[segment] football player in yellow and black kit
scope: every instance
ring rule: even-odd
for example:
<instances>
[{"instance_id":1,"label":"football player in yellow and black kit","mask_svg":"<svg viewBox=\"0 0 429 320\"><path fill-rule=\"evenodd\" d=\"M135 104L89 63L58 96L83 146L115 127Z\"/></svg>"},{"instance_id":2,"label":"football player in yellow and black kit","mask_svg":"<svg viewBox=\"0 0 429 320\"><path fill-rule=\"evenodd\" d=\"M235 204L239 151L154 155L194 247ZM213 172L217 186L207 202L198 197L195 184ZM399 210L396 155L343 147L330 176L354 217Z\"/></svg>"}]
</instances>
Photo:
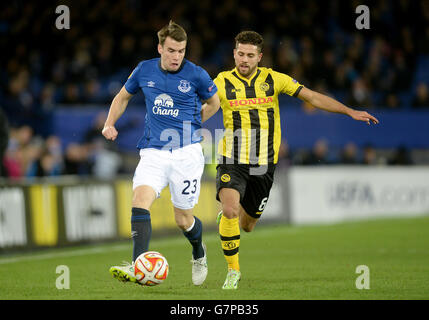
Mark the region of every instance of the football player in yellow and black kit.
<instances>
[{"instance_id":1,"label":"football player in yellow and black kit","mask_svg":"<svg viewBox=\"0 0 429 320\"><path fill-rule=\"evenodd\" d=\"M235 39L234 59L236 67L232 70L219 73L215 81L222 106L225 134L218 147L218 151L220 155L216 178L217 191L216 198L221 202L222 210L218 215L219 230L223 252L228 265L228 273L222 289L236 289L241 276L239 264L240 227L247 232L252 231L263 211L268 200L281 141L281 132L278 94L286 94L299 98L316 107L327 111L346 114L356 120L377 124L378 120L367 112L354 110L327 96L308 89L289 76L271 69L257 66L262 57L263 38L257 33L252 31L245 31L238 34Z\"/></svg>"}]
</instances>

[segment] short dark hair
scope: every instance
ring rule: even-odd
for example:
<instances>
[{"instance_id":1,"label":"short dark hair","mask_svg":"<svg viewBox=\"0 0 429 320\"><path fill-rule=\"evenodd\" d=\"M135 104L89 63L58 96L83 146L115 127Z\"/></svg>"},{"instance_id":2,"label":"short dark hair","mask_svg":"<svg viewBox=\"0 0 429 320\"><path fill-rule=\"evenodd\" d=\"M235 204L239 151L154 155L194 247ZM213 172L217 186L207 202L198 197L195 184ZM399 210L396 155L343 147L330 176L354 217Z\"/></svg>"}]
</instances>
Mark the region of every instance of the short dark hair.
<instances>
[{"instance_id":1,"label":"short dark hair","mask_svg":"<svg viewBox=\"0 0 429 320\"><path fill-rule=\"evenodd\" d=\"M259 50L259 52L261 52L263 47L264 41L262 36L258 33L254 31L242 31L235 37L236 47L240 44L251 44L257 46Z\"/></svg>"},{"instance_id":2,"label":"short dark hair","mask_svg":"<svg viewBox=\"0 0 429 320\"><path fill-rule=\"evenodd\" d=\"M170 20L169 24L165 26L160 30L157 33L159 41L159 44L163 45L167 37L170 37L175 40L179 42L185 41L187 40L187 36L186 32L183 27L182 27L176 23L172 20Z\"/></svg>"}]
</instances>

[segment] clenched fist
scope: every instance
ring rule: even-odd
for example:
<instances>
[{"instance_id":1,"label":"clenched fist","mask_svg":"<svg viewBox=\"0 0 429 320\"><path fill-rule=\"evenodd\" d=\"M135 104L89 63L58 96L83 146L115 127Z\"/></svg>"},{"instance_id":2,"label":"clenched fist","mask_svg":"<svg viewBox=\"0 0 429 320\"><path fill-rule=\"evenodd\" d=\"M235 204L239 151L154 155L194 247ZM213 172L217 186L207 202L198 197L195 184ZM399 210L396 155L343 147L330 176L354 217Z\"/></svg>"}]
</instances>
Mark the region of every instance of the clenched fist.
<instances>
[{"instance_id":1,"label":"clenched fist","mask_svg":"<svg viewBox=\"0 0 429 320\"><path fill-rule=\"evenodd\" d=\"M115 127L113 126L105 126L102 131L103 136L107 139L110 140L114 141L116 138L118 134L118 133Z\"/></svg>"}]
</instances>

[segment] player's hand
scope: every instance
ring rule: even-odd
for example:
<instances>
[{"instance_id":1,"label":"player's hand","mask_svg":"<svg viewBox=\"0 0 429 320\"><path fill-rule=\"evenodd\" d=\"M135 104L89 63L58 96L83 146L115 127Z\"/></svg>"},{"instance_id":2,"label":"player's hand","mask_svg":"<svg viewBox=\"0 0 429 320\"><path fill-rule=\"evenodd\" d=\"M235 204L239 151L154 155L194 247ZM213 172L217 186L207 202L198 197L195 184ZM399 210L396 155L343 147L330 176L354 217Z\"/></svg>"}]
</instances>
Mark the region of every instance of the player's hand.
<instances>
[{"instance_id":1,"label":"player's hand","mask_svg":"<svg viewBox=\"0 0 429 320\"><path fill-rule=\"evenodd\" d=\"M353 110L350 114L351 117L355 120L367 122L367 123L369 126L372 121L374 123L372 124L377 124L380 122L375 117L368 113L364 111L361 111Z\"/></svg>"},{"instance_id":2,"label":"player's hand","mask_svg":"<svg viewBox=\"0 0 429 320\"><path fill-rule=\"evenodd\" d=\"M107 139L110 140L114 141L116 138L118 134L118 133L115 127L113 126L105 126L102 131L103 136Z\"/></svg>"}]
</instances>

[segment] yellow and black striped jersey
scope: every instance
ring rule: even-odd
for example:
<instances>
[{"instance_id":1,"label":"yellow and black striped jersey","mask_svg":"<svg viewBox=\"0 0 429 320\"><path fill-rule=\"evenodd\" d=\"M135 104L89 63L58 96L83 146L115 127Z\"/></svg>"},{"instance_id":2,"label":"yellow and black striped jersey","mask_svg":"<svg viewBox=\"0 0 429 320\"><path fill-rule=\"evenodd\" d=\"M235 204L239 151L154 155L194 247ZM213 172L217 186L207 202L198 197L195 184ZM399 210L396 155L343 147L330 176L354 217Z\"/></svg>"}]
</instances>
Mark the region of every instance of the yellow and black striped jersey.
<instances>
[{"instance_id":1,"label":"yellow and black striped jersey","mask_svg":"<svg viewBox=\"0 0 429 320\"><path fill-rule=\"evenodd\" d=\"M274 71L269 68L259 67L251 79L247 79L241 76L236 68L232 70L219 73L214 81L217 87L223 113L223 119L225 130L223 138L219 143L218 152L222 156L234 159L237 163L265 165L278 163L278 153L281 142L281 130L278 95L283 93L296 97L303 86L288 75Z\"/></svg>"}]
</instances>

